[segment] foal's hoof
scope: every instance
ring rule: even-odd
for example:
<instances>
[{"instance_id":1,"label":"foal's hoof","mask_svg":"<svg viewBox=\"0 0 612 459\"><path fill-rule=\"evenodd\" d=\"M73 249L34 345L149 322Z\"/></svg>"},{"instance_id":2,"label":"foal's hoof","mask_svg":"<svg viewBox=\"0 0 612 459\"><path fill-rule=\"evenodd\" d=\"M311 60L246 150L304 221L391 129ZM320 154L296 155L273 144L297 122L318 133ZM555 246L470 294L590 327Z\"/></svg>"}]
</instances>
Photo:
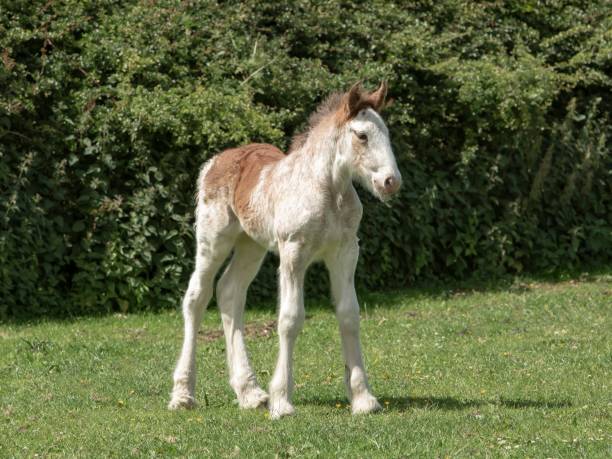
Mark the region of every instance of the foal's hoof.
<instances>
[{"instance_id":1,"label":"foal's hoof","mask_svg":"<svg viewBox=\"0 0 612 459\"><path fill-rule=\"evenodd\" d=\"M173 394L172 398L168 405L168 409L170 410L187 409L191 409L195 407L197 403L194 397L187 394Z\"/></svg>"},{"instance_id":2,"label":"foal's hoof","mask_svg":"<svg viewBox=\"0 0 612 459\"><path fill-rule=\"evenodd\" d=\"M287 401L282 399L275 400L270 400L269 405L270 419L275 420L280 419L281 417L293 415L295 411L294 407Z\"/></svg>"},{"instance_id":3,"label":"foal's hoof","mask_svg":"<svg viewBox=\"0 0 612 459\"><path fill-rule=\"evenodd\" d=\"M376 398L370 394L367 393L363 395L353 399L351 403L352 413L353 415L362 414L372 413L378 411L382 409Z\"/></svg>"},{"instance_id":4,"label":"foal's hoof","mask_svg":"<svg viewBox=\"0 0 612 459\"><path fill-rule=\"evenodd\" d=\"M265 406L269 398L267 393L259 387L256 387L244 392L241 396L238 397L239 406L243 409L252 409L260 407Z\"/></svg>"}]
</instances>

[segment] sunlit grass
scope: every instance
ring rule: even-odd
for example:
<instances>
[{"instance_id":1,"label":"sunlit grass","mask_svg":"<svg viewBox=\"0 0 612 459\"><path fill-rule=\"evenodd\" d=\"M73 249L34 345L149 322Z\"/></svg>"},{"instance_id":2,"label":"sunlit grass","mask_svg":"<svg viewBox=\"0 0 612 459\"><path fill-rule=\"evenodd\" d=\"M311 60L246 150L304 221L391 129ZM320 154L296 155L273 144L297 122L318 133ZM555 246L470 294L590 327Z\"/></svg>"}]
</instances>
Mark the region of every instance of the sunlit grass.
<instances>
[{"instance_id":1,"label":"sunlit grass","mask_svg":"<svg viewBox=\"0 0 612 459\"><path fill-rule=\"evenodd\" d=\"M36 456L124 457L128 456L271 457L315 456L330 457L460 457L483 456L550 457L610 457L612 453L612 391L610 386L612 362L612 275L599 274L561 282L538 282L527 278L501 289L412 290L386 295L379 294L362 296L362 338L371 385L384 409L377 415L351 417L343 386L343 367L336 324L330 307L323 303L308 304L306 323L296 349L295 417L272 422L265 411L241 411L226 380L224 347L217 310L213 309L205 317L198 355L198 409L173 413L166 410L173 368L181 341L181 318L177 312L114 316L32 324L5 324L0 327L0 457ZM247 311L251 326L248 346L261 383L267 385L276 357L277 339L269 324L274 320L274 305Z\"/></svg>"}]
</instances>

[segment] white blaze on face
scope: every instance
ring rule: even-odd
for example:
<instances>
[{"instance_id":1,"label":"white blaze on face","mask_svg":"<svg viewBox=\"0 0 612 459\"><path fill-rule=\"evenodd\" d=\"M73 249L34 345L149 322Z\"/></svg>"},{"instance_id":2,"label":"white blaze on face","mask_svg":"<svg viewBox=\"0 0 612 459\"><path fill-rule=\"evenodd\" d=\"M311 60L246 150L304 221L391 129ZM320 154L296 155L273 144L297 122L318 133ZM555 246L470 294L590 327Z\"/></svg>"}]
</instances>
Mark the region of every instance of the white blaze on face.
<instances>
[{"instance_id":1,"label":"white blaze on face","mask_svg":"<svg viewBox=\"0 0 612 459\"><path fill-rule=\"evenodd\" d=\"M366 187L382 200L388 199L399 190L401 183L401 177L390 143L388 130L379 114L375 111L369 108L362 111L347 124L349 141L351 146L352 158L358 177Z\"/></svg>"}]
</instances>

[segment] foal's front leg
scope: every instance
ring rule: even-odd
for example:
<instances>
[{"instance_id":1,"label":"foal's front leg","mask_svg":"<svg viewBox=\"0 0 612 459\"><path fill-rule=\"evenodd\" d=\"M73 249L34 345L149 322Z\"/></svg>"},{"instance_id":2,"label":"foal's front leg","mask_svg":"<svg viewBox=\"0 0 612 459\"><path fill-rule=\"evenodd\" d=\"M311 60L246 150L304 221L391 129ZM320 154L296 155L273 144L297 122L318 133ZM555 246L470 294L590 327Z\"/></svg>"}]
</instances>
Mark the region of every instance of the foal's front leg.
<instances>
[{"instance_id":1,"label":"foal's front leg","mask_svg":"<svg viewBox=\"0 0 612 459\"><path fill-rule=\"evenodd\" d=\"M303 326L304 319L303 288L304 276L306 267L303 258L301 247L297 244L282 244L279 251L281 260L279 269L280 287L280 302L278 322L279 352L276 368L269 387L269 407L271 419L277 419L283 416L294 414L294 409L291 403L291 397L293 388L292 365L292 357L295 341Z\"/></svg>"},{"instance_id":2,"label":"foal's front leg","mask_svg":"<svg viewBox=\"0 0 612 459\"><path fill-rule=\"evenodd\" d=\"M380 405L374 396L370 393L363 361L359 333L359 306L354 285L354 274L358 258L359 250L357 238L355 237L328 256L325 261L329 271L332 294L335 305L337 318L339 325L346 368L345 380L353 414L367 413L379 410Z\"/></svg>"}]
</instances>

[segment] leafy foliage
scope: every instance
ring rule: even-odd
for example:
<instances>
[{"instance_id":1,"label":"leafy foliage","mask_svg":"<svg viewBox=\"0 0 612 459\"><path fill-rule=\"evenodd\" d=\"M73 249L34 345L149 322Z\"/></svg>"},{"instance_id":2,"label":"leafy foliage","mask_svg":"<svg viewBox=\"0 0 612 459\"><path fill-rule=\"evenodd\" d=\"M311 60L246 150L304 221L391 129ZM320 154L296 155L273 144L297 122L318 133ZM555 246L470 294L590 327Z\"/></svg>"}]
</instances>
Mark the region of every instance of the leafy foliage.
<instances>
[{"instance_id":1,"label":"leafy foliage","mask_svg":"<svg viewBox=\"0 0 612 459\"><path fill-rule=\"evenodd\" d=\"M612 83L612 16L606 2L513 0L509 2L427 1L409 3L338 1L151 2L81 1L52 2L13 0L0 4L0 316L62 315L163 308L177 305L193 263L192 199L199 164L222 149L250 141L267 141L282 146L324 96L361 78L371 85L386 77L396 102L386 114L405 185L395 205L387 209L362 192L366 204L358 285L370 289L393 288L421 279L549 269L589 262L609 262L612 251L612 159L610 152L610 90ZM274 260L269 260L251 291L257 298L275 295ZM316 270L310 275L315 293L325 290L324 273Z\"/></svg>"}]
</instances>

